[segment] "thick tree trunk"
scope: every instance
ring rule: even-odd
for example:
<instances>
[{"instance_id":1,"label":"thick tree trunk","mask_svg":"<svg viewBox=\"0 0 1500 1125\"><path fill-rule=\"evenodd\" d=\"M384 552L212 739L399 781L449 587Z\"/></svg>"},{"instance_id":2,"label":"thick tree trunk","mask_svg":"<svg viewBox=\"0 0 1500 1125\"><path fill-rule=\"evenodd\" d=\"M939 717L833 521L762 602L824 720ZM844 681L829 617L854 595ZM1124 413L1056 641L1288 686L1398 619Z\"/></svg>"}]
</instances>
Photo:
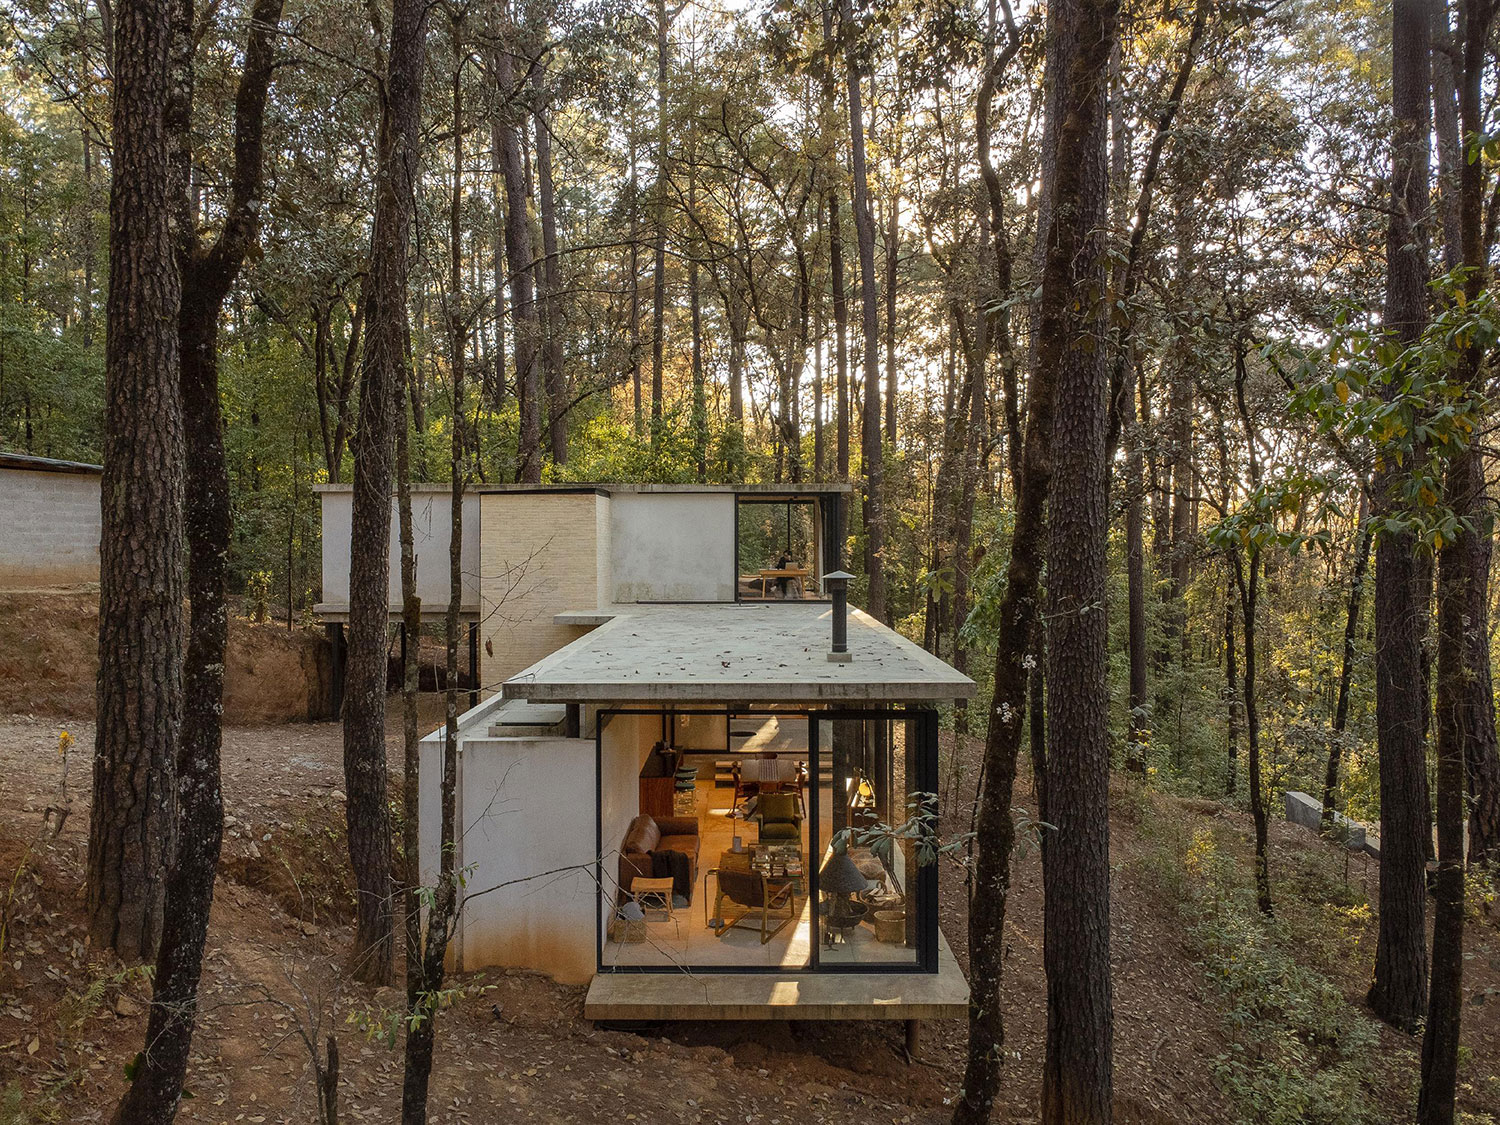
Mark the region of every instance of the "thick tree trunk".
<instances>
[{"instance_id":1,"label":"thick tree trunk","mask_svg":"<svg viewBox=\"0 0 1500 1125\"><path fill-rule=\"evenodd\" d=\"M1103 259L1097 236L1104 201L1103 130L1103 78L1114 35L1114 5L1067 2L1049 10L1049 57L1069 78L1058 128L1048 136L1052 159L1044 160L1064 221L1047 224L1037 361L1031 382L1011 555L999 615L992 705L983 763L983 787L977 817L977 862L970 904L969 938L971 987L968 1054L962 1096L955 1105L954 1125L987 1123L998 1091L1005 1030L1000 991L1014 826L1011 809L1028 685L1028 657L1040 626L1037 601L1046 530L1044 516L1051 477L1059 373L1065 364L1086 375L1094 362L1082 345L1102 310L1079 310L1072 295L1092 283L1101 291ZM1107 864L1100 898L1095 862L1070 863L1055 877L1077 882L1076 918L1048 916L1049 1026L1043 1114L1045 1120L1109 1121L1111 1106ZM1065 759L1074 774L1063 783L1071 792L1086 779L1085 801L1092 800L1099 763L1074 757ZM1089 839L1082 847L1090 852L1100 846L1098 810L1084 806L1069 814ZM1051 991L1056 988L1087 996L1088 1010L1065 1012ZM1103 385L1096 406L1082 408L1102 426ZM1070 378L1070 398L1081 399L1085 380ZM1078 160L1057 161L1056 151L1083 154ZM1106 927L1102 936L1095 927L1101 902ZM1089 487L1086 476L1070 479L1070 487ZM1102 433L1095 475L1102 460Z\"/></svg>"},{"instance_id":2,"label":"thick tree trunk","mask_svg":"<svg viewBox=\"0 0 1500 1125\"><path fill-rule=\"evenodd\" d=\"M1485 477L1480 450L1471 443L1453 454L1448 466L1444 501L1461 521L1458 537L1441 548L1438 566L1437 801L1438 864L1436 877L1431 980L1421 1054L1421 1077L1417 1113L1419 1125L1450 1125L1455 1119L1464 970L1465 878L1463 849L1466 762L1491 758L1496 752L1494 700L1491 691L1489 642L1483 618L1476 622L1470 616L1487 595L1489 544L1494 518L1484 505ZM1464 0L1458 89L1460 125L1466 137L1483 130L1482 86L1489 34L1496 10L1494 0ZM1484 221L1485 174L1481 160L1465 161L1459 171L1459 221L1465 294L1472 302L1489 282ZM1430 25L1422 5L1414 1L1396 4L1396 88L1401 91L1402 62L1414 70L1419 58L1403 59L1402 33L1415 23L1425 32ZM1468 396L1482 396L1481 345L1471 341L1459 354L1457 376ZM1426 133L1409 146L1425 153ZM1397 92L1398 128L1406 122ZM1425 42L1409 49L1425 60Z\"/></svg>"},{"instance_id":3,"label":"thick tree trunk","mask_svg":"<svg viewBox=\"0 0 1500 1125\"><path fill-rule=\"evenodd\" d=\"M887 615L883 549L884 527L883 502L883 448L880 404L878 310L875 257L875 233L868 192L865 134L861 88L861 68L852 0L842 0L843 31L846 38L846 68L853 190L853 206L860 264L864 389L862 445L864 497L865 564L868 586L867 611L878 620L884 621Z\"/></svg>"},{"instance_id":4,"label":"thick tree trunk","mask_svg":"<svg viewBox=\"0 0 1500 1125\"><path fill-rule=\"evenodd\" d=\"M178 322L187 473L185 524L188 547L189 632L183 684L184 708L177 769L178 846L165 895L164 927L157 957L146 1040L139 1071L116 1112L116 1123L170 1121L182 1096L196 1019L197 996L222 836L223 809L220 782L221 717L227 628L226 573L232 526L230 491L218 381L218 327L224 301L258 235L258 202L262 184L262 122L272 70L272 44L283 0L257 0L252 10L244 65L235 104L235 164L225 227L211 249L199 246L197 232L184 221L179 232L183 293ZM189 63L172 116L178 143L186 147L191 111L192 76ZM192 216L186 182L178 182L178 214L186 219ZM189 2L174 33L183 36L193 25Z\"/></svg>"},{"instance_id":5,"label":"thick tree trunk","mask_svg":"<svg viewBox=\"0 0 1500 1125\"><path fill-rule=\"evenodd\" d=\"M428 6L416 0L395 0L392 16L370 267L370 308L362 370L358 450L355 464L351 537L349 639L345 686L344 761L348 841L357 888L356 935L351 967L357 980L387 984L394 972L394 933L385 728L389 601L389 543L396 429L405 425L399 403L407 385L407 272L416 174Z\"/></svg>"},{"instance_id":6,"label":"thick tree trunk","mask_svg":"<svg viewBox=\"0 0 1500 1125\"><path fill-rule=\"evenodd\" d=\"M107 301L106 375L101 512L97 717L87 872L87 908L92 946L134 961L152 957L161 936L165 880L175 845L176 764L182 713L182 645L184 444L177 327L181 290L172 225L172 181L165 115L173 79L172 40L174 5L168 0L122 0L115 9L112 176L110 205L110 284Z\"/></svg>"},{"instance_id":7,"label":"thick tree trunk","mask_svg":"<svg viewBox=\"0 0 1500 1125\"><path fill-rule=\"evenodd\" d=\"M1381 834L1379 928L1370 1003L1377 1016L1410 1033L1420 1025L1426 1000L1425 867L1429 845L1426 800L1424 717L1428 707L1422 664L1422 614L1417 593L1417 544L1412 535L1382 531L1377 543L1375 605L1378 740L1380 764ZM1387 239L1388 272L1385 322L1404 344L1416 339L1426 321L1427 237L1424 219L1428 204L1429 116L1429 19L1424 0L1397 0L1394 6L1393 103L1395 118L1393 196ZM1388 469L1376 478L1374 502L1377 515L1390 516L1399 510L1400 470Z\"/></svg>"},{"instance_id":8,"label":"thick tree trunk","mask_svg":"<svg viewBox=\"0 0 1500 1125\"><path fill-rule=\"evenodd\" d=\"M1037 364L1058 369L1047 560L1045 817L1057 830L1049 834L1043 872L1046 896L1044 957L1048 986L1048 1027L1042 1079L1042 1122L1049 1125L1112 1120L1112 991L1109 952L1110 885L1108 803L1109 753L1107 666L1106 573L1109 518L1107 496L1107 355L1090 341L1105 339L1109 327L1105 301L1078 302L1075 294L1105 291L1107 248L1104 232L1109 183L1105 150L1108 64L1116 38L1117 5L1111 0L1064 0L1048 8L1048 44L1059 57L1060 105L1064 106L1043 291Z\"/></svg>"}]
</instances>

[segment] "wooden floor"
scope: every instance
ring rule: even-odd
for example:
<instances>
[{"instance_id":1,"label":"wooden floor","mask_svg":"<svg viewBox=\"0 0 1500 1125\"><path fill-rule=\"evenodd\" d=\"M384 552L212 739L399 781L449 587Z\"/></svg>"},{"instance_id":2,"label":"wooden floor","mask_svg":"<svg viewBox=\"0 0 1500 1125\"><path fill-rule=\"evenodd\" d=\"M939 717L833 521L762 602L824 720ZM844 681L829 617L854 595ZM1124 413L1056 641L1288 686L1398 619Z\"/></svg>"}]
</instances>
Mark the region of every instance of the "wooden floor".
<instances>
[{"instance_id":1,"label":"wooden floor","mask_svg":"<svg viewBox=\"0 0 1500 1125\"><path fill-rule=\"evenodd\" d=\"M660 973L600 973L592 980L585 1003L584 1017L595 1020L837 1020L966 1018L969 987L947 942L939 935L939 970L937 974L873 973L740 973L682 972Z\"/></svg>"}]
</instances>

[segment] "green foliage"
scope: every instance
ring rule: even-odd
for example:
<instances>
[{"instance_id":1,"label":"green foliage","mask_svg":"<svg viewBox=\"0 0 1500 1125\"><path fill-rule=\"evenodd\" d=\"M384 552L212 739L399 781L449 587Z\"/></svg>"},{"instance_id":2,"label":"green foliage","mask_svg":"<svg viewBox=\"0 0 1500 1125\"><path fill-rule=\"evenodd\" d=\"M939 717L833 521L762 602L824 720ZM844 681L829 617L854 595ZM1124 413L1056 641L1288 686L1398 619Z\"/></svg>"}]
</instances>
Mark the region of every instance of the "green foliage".
<instances>
[{"instance_id":1,"label":"green foliage","mask_svg":"<svg viewBox=\"0 0 1500 1125\"><path fill-rule=\"evenodd\" d=\"M1438 310L1416 340L1405 347L1388 331L1372 327L1345 310L1335 316L1327 345L1308 349L1286 349L1294 366L1292 407L1313 419L1320 431L1372 454L1377 470L1385 469L1395 478L1392 490L1395 510L1374 520L1377 531L1414 535L1434 553L1459 535L1459 518L1441 502L1443 469L1450 457L1470 444L1480 423L1483 400L1470 388L1459 360L1468 348L1487 353L1500 337L1500 305L1493 290L1486 288L1471 300L1465 292L1466 274L1460 269L1433 284Z\"/></svg>"},{"instance_id":2,"label":"green foliage","mask_svg":"<svg viewBox=\"0 0 1500 1125\"><path fill-rule=\"evenodd\" d=\"M1297 960L1296 945L1282 925L1259 914L1246 873L1221 847L1210 830L1197 831L1181 858L1188 945L1219 998L1229 1050L1214 1060L1214 1075L1236 1105L1242 1120L1270 1125L1359 1125L1384 1119L1383 1108L1371 1099L1368 1082L1378 1038L1374 1024L1346 1001L1337 986Z\"/></svg>"}]
</instances>

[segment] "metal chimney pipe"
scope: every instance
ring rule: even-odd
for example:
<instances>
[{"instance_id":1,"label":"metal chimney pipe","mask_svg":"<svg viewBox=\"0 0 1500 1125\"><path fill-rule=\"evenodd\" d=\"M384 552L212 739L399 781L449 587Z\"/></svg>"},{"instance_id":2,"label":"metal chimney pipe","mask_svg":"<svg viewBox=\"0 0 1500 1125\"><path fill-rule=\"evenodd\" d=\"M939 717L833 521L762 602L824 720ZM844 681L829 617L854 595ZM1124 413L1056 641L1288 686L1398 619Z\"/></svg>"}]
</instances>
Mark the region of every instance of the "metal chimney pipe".
<instances>
[{"instance_id":1,"label":"metal chimney pipe","mask_svg":"<svg viewBox=\"0 0 1500 1125\"><path fill-rule=\"evenodd\" d=\"M848 616L847 585L854 575L843 571L835 571L825 575L823 581L826 588L832 599L832 646L826 658L831 662L852 662L852 654L848 652L847 637L847 620Z\"/></svg>"}]
</instances>

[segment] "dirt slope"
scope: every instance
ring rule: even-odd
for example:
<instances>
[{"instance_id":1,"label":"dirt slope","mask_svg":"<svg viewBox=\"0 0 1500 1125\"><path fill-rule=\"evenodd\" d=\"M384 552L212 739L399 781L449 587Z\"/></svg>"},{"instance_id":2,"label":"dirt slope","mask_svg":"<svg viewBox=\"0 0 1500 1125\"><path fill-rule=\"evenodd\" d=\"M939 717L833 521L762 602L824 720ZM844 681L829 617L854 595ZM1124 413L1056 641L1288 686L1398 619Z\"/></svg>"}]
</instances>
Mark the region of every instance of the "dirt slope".
<instances>
[{"instance_id":1,"label":"dirt slope","mask_svg":"<svg viewBox=\"0 0 1500 1125\"><path fill-rule=\"evenodd\" d=\"M400 1056L381 1039L394 1025L399 993L351 985L341 971L348 944L348 891L342 868L342 782L337 724L227 730L224 789L232 821L215 907L185 1122L312 1122L309 1044L336 1034L343 1058L344 1121L394 1121L399 1100ZM932 1123L945 1122L962 1076L963 1022L928 1025L920 1062L905 1060L900 1027L874 1024L679 1024L627 1032L596 1029L581 1018L582 990L560 987L533 973L473 974L441 1021L432 1122L567 1122ZM122 1086L121 1066L142 1043L146 983L88 955L82 938L81 883L87 824L87 775L74 760L75 807L61 840L39 842L21 865L60 774L54 722L16 717L0 725L0 888L20 869L8 907L11 929L0 973L0 1121L104 1121ZM1199 962L1178 904L1167 893L1174 856L1208 832L1243 866L1249 855L1248 820L1211 802L1178 799L1121 786L1113 796L1112 839L1117 1115L1121 1125L1248 1121L1220 1069L1233 1040L1218 987ZM1322 935L1298 954L1335 980L1343 995L1338 1020L1371 1022L1361 1003L1373 950L1373 918L1356 905L1375 894L1375 872L1295 828L1277 824L1272 839L1280 918L1291 934ZM1045 1022L1039 858L1034 848L1021 858L1007 941L1005 1086L995 1122L1036 1122ZM1478 1123L1500 1111L1500 931L1491 918L1469 926L1463 1108ZM1417 1044L1392 1032L1376 1031L1360 1095L1373 1111L1353 1119L1342 1101L1306 1121L1408 1121ZM960 872L944 871L944 932L965 962ZM85 722L73 731L87 747L93 732ZM972 770L973 745L958 756ZM1330 895L1355 906L1330 908Z\"/></svg>"},{"instance_id":2,"label":"dirt slope","mask_svg":"<svg viewBox=\"0 0 1500 1125\"><path fill-rule=\"evenodd\" d=\"M93 716L97 652L97 587L50 591L0 591L0 713L25 713L63 717L75 721ZM321 633L299 628L288 631L284 624L257 625L245 619L231 616L226 666L225 717L231 723L282 723L326 716L332 675L328 647Z\"/></svg>"}]
</instances>

